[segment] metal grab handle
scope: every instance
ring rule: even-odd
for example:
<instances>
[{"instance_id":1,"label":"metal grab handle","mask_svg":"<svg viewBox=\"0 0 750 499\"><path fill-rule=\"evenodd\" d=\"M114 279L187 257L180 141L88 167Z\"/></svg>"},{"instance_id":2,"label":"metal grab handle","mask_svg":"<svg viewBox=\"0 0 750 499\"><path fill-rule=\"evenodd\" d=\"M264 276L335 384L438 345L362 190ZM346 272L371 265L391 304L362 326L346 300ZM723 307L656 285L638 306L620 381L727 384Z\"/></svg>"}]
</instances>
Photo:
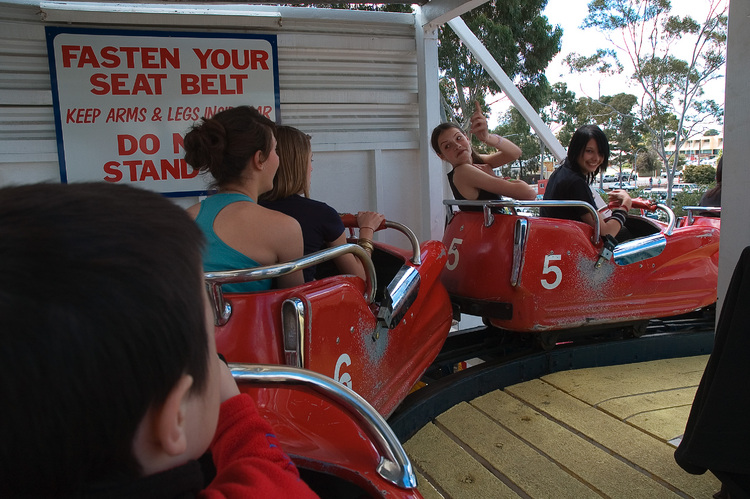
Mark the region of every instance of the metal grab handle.
<instances>
[{"instance_id":1,"label":"metal grab handle","mask_svg":"<svg viewBox=\"0 0 750 499\"><path fill-rule=\"evenodd\" d=\"M666 235L671 235L675 226L676 222L676 217L672 209L665 205L657 202L657 208L663 211L667 214L668 218L668 226L665 232Z\"/></svg>"},{"instance_id":2,"label":"metal grab handle","mask_svg":"<svg viewBox=\"0 0 750 499\"><path fill-rule=\"evenodd\" d=\"M384 220L376 229L377 232L386 228L391 228L399 231L406 235L410 242L413 251L413 255L410 261L415 265L421 265L421 254L420 243L416 235L410 228L403 224L394 221ZM350 214L340 214L342 221L347 228L356 228L357 224L356 215Z\"/></svg>"},{"instance_id":3,"label":"metal grab handle","mask_svg":"<svg viewBox=\"0 0 750 499\"><path fill-rule=\"evenodd\" d=\"M363 248L355 244L346 244L312 253L296 260L277 264L245 269L205 272L204 276L215 313L215 324L219 326L226 324L231 314L231 308L224 298L221 284L256 281L283 276L326 261L334 259L342 255L350 253L354 254L363 264L366 276L364 297L368 305L373 303L377 287L377 280L374 265L370 257Z\"/></svg>"},{"instance_id":4,"label":"metal grab handle","mask_svg":"<svg viewBox=\"0 0 750 499\"><path fill-rule=\"evenodd\" d=\"M421 254L420 243L415 233L410 228L403 224L397 222L385 220L386 227L395 229L406 235L409 239L413 251L413 255L410 261L415 265L421 265Z\"/></svg>"},{"instance_id":5,"label":"metal grab handle","mask_svg":"<svg viewBox=\"0 0 750 499\"><path fill-rule=\"evenodd\" d=\"M492 224L494 220L494 216L490 213L490 209L495 208L508 208L512 209L515 215L515 208L526 207L578 207L585 208L593 217L595 221L599 220L597 211L588 203L584 201L572 200L549 200L519 201L511 199L482 201L476 200L444 200L443 204L447 206L465 206L484 207L485 213L485 224L488 226ZM598 222L593 227L594 231L591 240L594 245L599 244L600 234L600 228Z\"/></svg>"},{"instance_id":6,"label":"metal grab handle","mask_svg":"<svg viewBox=\"0 0 750 499\"><path fill-rule=\"evenodd\" d=\"M358 228L358 224L357 220L356 215L348 213L339 213L340 219L341 217L342 222L346 228ZM378 227L374 228L374 232L376 232L387 228L386 221L384 219Z\"/></svg>"},{"instance_id":7,"label":"metal grab handle","mask_svg":"<svg viewBox=\"0 0 750 499\"><path fill-rule=\"evenodd\" d=\"M309 388L326 399L334 402L355 420L370 438L381 456L377 471L382 478L402 488L415 488L418 483L408 456L391 428L383 418L371 405L355 392L325 376L312 371L287 366L229 363L229 367L237 383L247 383L272 387L279 384L300 385Z\"/></svg>"},{"instance_id":8,"label":"metal grab handle","mask_svg":"<svg viewBox=\"0 0 750 499\"><path fill-rule=\"evenodd\" d=\"M715 207L693 206L683 206L682 209L688 213L688 225L693 225L695 216L694 211L704 212L717 213L721 214L721 207Z\"/></svg>"}]
</instances>

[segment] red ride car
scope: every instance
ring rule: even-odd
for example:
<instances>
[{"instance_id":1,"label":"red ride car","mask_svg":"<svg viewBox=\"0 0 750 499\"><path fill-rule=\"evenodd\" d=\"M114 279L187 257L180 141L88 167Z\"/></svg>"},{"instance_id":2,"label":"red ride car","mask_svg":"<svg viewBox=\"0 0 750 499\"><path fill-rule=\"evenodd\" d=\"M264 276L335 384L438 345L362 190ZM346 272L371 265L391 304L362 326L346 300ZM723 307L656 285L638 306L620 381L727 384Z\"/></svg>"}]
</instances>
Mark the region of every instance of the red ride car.
<instances>
[{"instance_id":1,"label":"red ride car","mask_svg":"<svg viewBox=\"0 0 750 499\"><path fill-rule=\"evenodd\" d=\"M544 346L553 346L558 331L617 324L633 325L635 334L643 332L647 319L672 316L696 310L715 303L717 296L719 229L716 224L698 223L677 227L674 213L668 207L634 199L633 207L651 211L658 209L664 211L669 222L665 223L643 216L629 214L626 225L634 237L615 246L606 244L593 227L582 222L522 215L515 208L539 207L552 204L583 206L596 214L588 204L578 201L444 201L447 206L479 205L481 211L459 211L451 215L443 240L448 250L448 261L441 277L452 299L462 312L483 317L485 321L501 329L539 334Z\"/></svg>"},{"instance_id":2,"label":"red ride car","mask_svg":"<svg viewBox=\"0 0 750 499\"><path fill-rule=\"evenodd\" d=\"M387 221L378 229L391 228L405 233L412 247L407 251L375 241L372 257L354 243L320 251L292 262L250 269L205 273L205 278L214 307L217 349L230 363L273 364L280 368L254 366L250 371L233 370L236 378L259 376L273 369L287 369L271 386L256 388L257 382L241 388L253 396L262 414L271 422L284 448L300 468L333 475L366 491L374 497L419 497L411 467L395 437L386 438L377 419L388 417L416 384L438 354L448 334L452 321L451 301L439 278L446 261L445 247L437 240L420 244L413 232L402 224ZM293 288L251 293L222 293L221 284L271 278L310 266L319 265L349 251L362 260L368 275L367 281L351 275L331 275ZM283 386L299 382L299 375L307 380L299 390ZM332 379L325 394L314 393L328 378ZM356 220L350 215L343 217L346 226L356 227ZM361 408L371 405L374 416ZM365 400L351 404L357 394ZM311 394L309 378L315 378Z\"/></svg>"},{"instance_id":3,"label":"red ride car","mask_svg":"<svg viewBox=\"0 0 750 499\"><path fill-rule=\"evenodd\" d=\"M452 320L450 300L440 280L440 275L446 260L445 248L440 241L428 241L421 245L411 230L402 224L386 221L383 226L404 232L412 245L408 251L377 242L371 259L359 245L351 244L323 250L293 262L244 270L205 273L215 308L217 349L231 362L281 364L308 369L326 375L354 390L378 410L384 417L388 417L418 381L439 352L447 336ZM352 252L362 260L369 275L367 282L352 275L333 275L292 288L250 293L221 293L221 283L271 278L332 259L345 252ZM345 225L356 226L354 217L344 217Z\"/></svg>"}]
</instances>

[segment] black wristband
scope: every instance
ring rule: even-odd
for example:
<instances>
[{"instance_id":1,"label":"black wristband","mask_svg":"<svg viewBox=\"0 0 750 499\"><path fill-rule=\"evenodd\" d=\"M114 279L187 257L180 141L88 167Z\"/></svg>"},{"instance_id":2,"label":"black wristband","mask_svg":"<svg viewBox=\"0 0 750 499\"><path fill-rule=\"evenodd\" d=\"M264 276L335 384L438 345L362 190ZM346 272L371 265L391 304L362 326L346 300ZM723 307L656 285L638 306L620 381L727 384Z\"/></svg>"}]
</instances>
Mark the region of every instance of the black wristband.
<instances>
[{"instance_id":1,"label":"black wristband","mask_svg":"<svg viewBox=\"0 0 750 499\"><path fill-rule=\"evenodd\" d=\"M614 210L610 219L614 219L620 223L621 227L625 225L627 215L625 211L623 210L617 209L619 210Z\"/></svg>"}]
</instances>

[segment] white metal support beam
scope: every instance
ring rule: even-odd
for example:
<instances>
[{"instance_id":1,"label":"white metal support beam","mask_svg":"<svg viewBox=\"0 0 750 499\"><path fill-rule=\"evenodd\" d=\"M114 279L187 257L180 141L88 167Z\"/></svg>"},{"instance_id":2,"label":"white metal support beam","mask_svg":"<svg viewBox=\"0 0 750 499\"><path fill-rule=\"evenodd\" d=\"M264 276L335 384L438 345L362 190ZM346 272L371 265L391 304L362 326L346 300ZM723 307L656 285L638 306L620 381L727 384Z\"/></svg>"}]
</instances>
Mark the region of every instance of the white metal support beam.
<instances>
[{"instance_id":1,"label":"white metal support beam","mask_svg":"<svg viewBox=\"0 0 750 499\"><path fill-rule=\"evenodd\" d=\"M430 0L421 8L422 18L422 24L425 32L428 32L467 12L487 2L489 0Z\"/></svg>"},{"instance_id":2,"label":"white metal support beam","mask_svg":"<svg viewBox=\"0 0 750 499\"><path fill-rule=\"evenodd\" d=\"M449 20L448 24L479 61L485 69L510 99L516 108L535 131L558 161L562 161L566 155L566 151L549 128L543 121L514 84L508 77L494 58L468 27L462 19L456 18Z\"/></svg>"},{"instance_id":3,"label":"white metal support beam","mask_svg":"<svg viewBox=\"0 0 750 499\"><path fill-rule=\"evenodd\" d=\"M437 57L437 29L424 30L423 12L418 10L416 17L415 33L417 50L419 110L419 141L420 145L419 158L420 194L423 233L419 235L424 239L442 239L445 222L444 208L442 204L444 184L443 173L443 163L432 150L429 144L431 132L440 122L439 71Z\"/></svg>"}]
</instances>

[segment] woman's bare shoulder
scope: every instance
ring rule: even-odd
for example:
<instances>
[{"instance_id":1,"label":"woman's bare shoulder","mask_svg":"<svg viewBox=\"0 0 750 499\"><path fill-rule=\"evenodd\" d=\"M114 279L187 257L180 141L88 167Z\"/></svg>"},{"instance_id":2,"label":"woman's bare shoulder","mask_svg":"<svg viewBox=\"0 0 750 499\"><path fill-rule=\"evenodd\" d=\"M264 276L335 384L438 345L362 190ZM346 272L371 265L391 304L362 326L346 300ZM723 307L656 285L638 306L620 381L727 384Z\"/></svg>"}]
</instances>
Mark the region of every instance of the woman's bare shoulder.
<instances>
[{"instance_id":1,"label":"woman's bare shoulder","mask_svg":"<svg viewBox=\"0 0 750 499\"><path fill-rule=\"evenodd\" d=\"M282 236L292 234L301 234L301 228L299 222L294 218L284 213L257 205L255 211L252 215L260 224L265 227L269 235Z\"/></svg>"},{"instance_id":2,"label":"woman's bare shoulder","mask_svg":"<svg viewBox=\"0 0 750 499\"><path fill-rule=\"evenodd\" d=\"M193 218L197 218L198 214L199 213L201 204L200 203L196 203L186 209L187 213Z\"/></svg>"}]
</instances>

